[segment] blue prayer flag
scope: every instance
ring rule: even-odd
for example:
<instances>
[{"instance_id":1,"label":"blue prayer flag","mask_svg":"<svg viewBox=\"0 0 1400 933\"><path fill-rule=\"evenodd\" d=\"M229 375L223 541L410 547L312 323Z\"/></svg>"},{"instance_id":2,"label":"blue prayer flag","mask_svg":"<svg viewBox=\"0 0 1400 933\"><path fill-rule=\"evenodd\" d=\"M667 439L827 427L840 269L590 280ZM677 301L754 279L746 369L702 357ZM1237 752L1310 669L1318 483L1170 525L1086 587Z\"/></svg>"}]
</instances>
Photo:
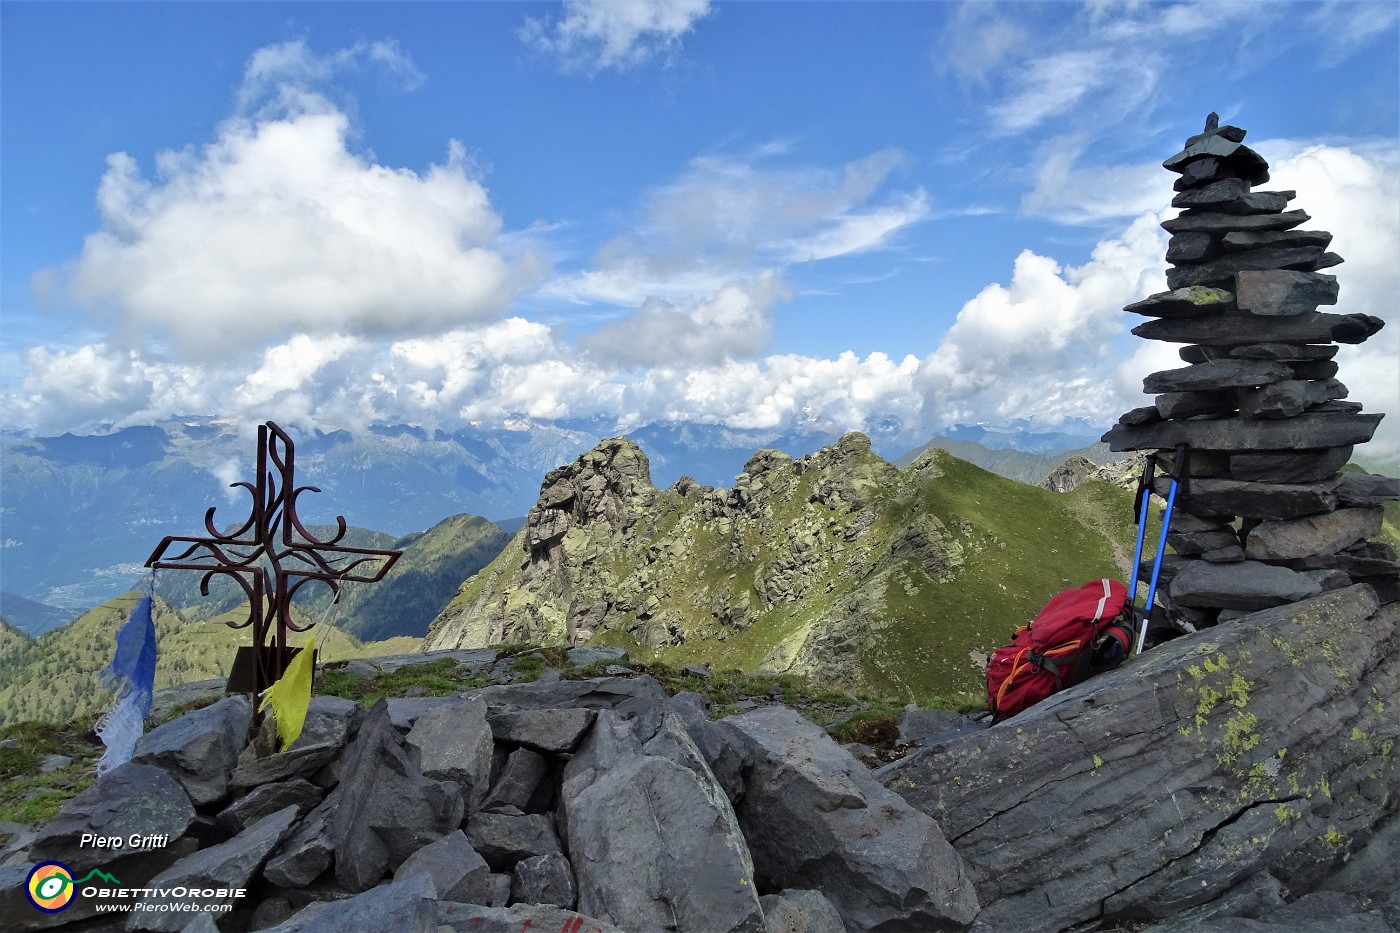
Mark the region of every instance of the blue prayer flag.
<instances>
[{"instance_id":1,"label":"blue prayer flag","mask_svg":"<svg viewBox=\"0 0 1400 933\"><path fill-rule=\"evenodd\" d=\"M138 602L127 621L117 634L115 655L111 663L101 674L102 682L117 695L117 705L102 716L96 730L107 749L98 766L99 775L129 760L143 731L144 720L152 705L157 654L156 637L152 614L152 597L149 591Z\"/></svg>"}]
</instances>

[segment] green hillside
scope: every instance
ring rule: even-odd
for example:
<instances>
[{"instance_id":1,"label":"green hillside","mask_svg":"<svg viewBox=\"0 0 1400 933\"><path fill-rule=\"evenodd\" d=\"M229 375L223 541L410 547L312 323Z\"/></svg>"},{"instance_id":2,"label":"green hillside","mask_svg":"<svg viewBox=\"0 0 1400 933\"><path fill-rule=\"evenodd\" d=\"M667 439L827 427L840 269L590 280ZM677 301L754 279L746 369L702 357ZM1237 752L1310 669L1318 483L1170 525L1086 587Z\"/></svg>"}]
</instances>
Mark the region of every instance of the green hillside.
<instances>
[{"instance_id":1,"label":"green hillside","mask_svg":"<svg viewBox=\"0 0 1400 933\"><path fill-rule=\"evenodd\" d=\"M134 608L140 595L135 590L91 610L66 627L48 633L13 650L6 649L14 640L0 630L0 714L6 721L25 720L63 722L95 714L111 704L112 695L100 682L99 673L112 661L116 633ZM246 611L227 613L212 619L193 621L172 609L158 598L153 613L157 635L158 657L155 688L227 675L238 646L251 643L248 629L231 629L226 623L246 619ZM298 646L314 633L322 661L416 651L421 643L418 639L404 638L366 645L346 633L318 625L307 634L293 634L290 641ZM297 614L302 621L315 620Z\"/></svg>"},{"instance_id":2,"label":"green hillside","mask_svg":"<svg viewBox=\"0 0 1400 933\"><path fill-rule=\"evenodd\" d=\"M997 476L934 448L902 472L872 453L863 435L847 435L840 443L797 461L773 450L756 453L732 490L716 490L683 480L665 492L652 488L645 454L625 439L606 441L572 465L550 473L531 521L493 563L465 584L429 632L427 647L472 647L510 641L605 643L625 647L637 657L677 664L706 661L718 667L800 673L925 703L981 690L981 653L1003 642L1057 591L1102 576L1124 577L1132 546L1131 495L1095 481L1072 493L1056 494Z\"/></svg>"}]
</instances>

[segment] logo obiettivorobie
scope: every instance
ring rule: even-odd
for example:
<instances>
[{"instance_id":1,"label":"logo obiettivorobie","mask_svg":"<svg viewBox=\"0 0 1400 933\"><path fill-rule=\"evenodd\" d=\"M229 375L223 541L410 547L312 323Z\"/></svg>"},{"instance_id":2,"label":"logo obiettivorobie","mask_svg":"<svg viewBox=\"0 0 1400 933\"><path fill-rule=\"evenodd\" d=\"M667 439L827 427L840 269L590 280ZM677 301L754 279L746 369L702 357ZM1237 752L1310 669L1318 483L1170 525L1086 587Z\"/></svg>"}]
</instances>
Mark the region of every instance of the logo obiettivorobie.
<instances>
[{"instance_id":1,"label":"logo obiettivorobie","mask_svg":"<svg viewBox=\"0 0 1400 933\"><path fill-rule=\"evenodd\" d=\"M64 863L51 861L38 864L32 869L27 878L26 894L35 908L48 913L57 913L69 907L73 900L78 886L97 876L110 883L120 885L117 879L95 868L81 879L74 880L72 870Z\"/></svg>"}]
</instances>

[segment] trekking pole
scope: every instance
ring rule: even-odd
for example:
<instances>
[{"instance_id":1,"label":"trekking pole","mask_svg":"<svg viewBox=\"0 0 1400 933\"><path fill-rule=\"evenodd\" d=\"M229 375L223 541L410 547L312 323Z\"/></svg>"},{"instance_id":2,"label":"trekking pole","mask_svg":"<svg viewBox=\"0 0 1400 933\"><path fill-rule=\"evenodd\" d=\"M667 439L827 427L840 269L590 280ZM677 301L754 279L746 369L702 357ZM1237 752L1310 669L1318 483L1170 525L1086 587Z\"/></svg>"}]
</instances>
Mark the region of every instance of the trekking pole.
<instances>
[{"instance_id":1,"label":"trekking pole","mask_svg":"<svg viewBox=\"0 0 1400 933\"><path fill-rule=\"evenodd\" d=\"M1151 493L1151 485L1155 471L1155 456L1150 455L1145 459L1143 472L1139 482L1134 505L1134 511L1138 528L1130 582L1128 589L1130 608L1135 602L1140 570L1140 564Z\"/></svg>"},{"instance_id":2,"label":"trekking pole","mask_svg":"<svg viewBox=\"0 0 1400 933\"><path fill-rule=\"evenodd\" d=\"M1179 487L1188 478L1187 467L1189 459L1189 445L1185 443L1177 444L1170 485L1146 603L1144 609L1145 616L1143 624L1139 632L1135 653L1140 654L1143 650L1156 592L1170 524Z\"/></svg>"}]
</instances>

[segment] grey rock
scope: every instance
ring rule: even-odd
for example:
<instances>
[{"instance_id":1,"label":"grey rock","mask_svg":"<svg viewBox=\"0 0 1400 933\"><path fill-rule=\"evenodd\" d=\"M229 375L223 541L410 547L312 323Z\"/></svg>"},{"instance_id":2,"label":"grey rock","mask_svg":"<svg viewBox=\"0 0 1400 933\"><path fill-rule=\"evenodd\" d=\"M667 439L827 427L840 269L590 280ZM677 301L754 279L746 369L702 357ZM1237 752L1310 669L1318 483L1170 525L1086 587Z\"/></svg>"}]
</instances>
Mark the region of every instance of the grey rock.
<instances>
[{"instance_id":1,"label":"grey rock","mask_svg":"<svg viewBox=\"0 0 1400 933\"><path fill-rule=\"evenodd\" d=\"M1362 343L1385 325L1381 319L1361 314L1335 314L1323 312L1312 312L1283 317L1245 314L1192 318L1150 320L1133 328L1131 333L1147 339L1225 347L1265 343Z\"/></svg>"},{"instance_id":2,"label":"grey rock","mask_svg":"<svg viewBox=\"0 0 1400 933\"><path fill-rule=\"evenodd\" d=\"M68 756L54 754L45 757L40 765L40 773L45 774L60 770L67 767L72 763L73 759Z\"/></svg>"},{"instance_id":3,"label":"grey rock","mask_svg":"<svg viewBox=\"0 0 1400 933\"><path fill-rule=\"evenodd\" d=\"M219 677L162 688L154 692L152 706L147 718L162 723L172 711L187 704L203 702L216 702L225 696L227 679Z\"/></svg>"},{"instance_id":4,"label":"grey rock","mask_svg":"<svg viewBox=\"0 0 1400 933\"><path fill-rule=\"evenodd\" d=\"M494 873L489 876L490 885L489 906L498 908L507 906L510 900L510 895L513 876L505 873Z\"/></svg>"},{"instance_id":5,"label":"grey rock","mask_svg":"<svg viewBox=\"0 0 1400 933\"><path fill-rule=\"evenodd\" d=\"M1155 406L1143 406L1131 410L1120 417L1120 423L1126 425L1136 425L1153 423L1161 420L1161 415Z\"/></svg>"},{"instance_id":6,"label":"grey rock","mask_svg":"<svg viewBox=\"0 0 1400 933\"><path fill-rule=\"evenodd\" d=\"M310 701L305 722L301 733L287 751L328 744L342 748L346 745L363 720L366 711L363 706L350 700L330 695L314 695Z\"/></svg>"},{"instance_id":7,"label":"grey rock","mask_svg":"<svg viewBox=\"0 0 1400 933\"><path fill-rule=\"evenodd\" d=\"M753 856L755 881L771 891L804 885L822 890L850 929L928 929L969 924L978 911L977 895L963 865L936 823L875 782L865 768L837 746L823 730L786 707L770 706L724 720L719 724L750 763L746 777L746 793L735 809Z\"/></svg>"},{"instance_id":8,"label":"grey rock","mask_svg":"<svg viewBox=\"0 0 1400 933\"><path fill-rule=\"evenodd\" d=\"M322 789L301 778L294 778L286 782L262 785L236 801L219 814L216 821L219 827L235 836L253 823L290 805L297 807L297 817L303 816L319 805L325 795Z\"/></svg>"},{"instance_id":9,"label":"grey rock","mask_svg":"<svg viewBox=\"0 0 1400 933\"><path fill-rule=\"evenodd\" d=\"M1192 317L1231 312L1236 308L1235 295L1226 289L1201 286L1194 286L1151 295L1146 299L1125 306L1124 311L1148 316L1169 318Z\"/></svg>"},{"instance_id":10,"label":"grey rock","mask_svg":"<svg viewBox=\"0 0 1400 933\"><path fill-rule=\"evenodd\" d=\"M1168 421L1139 425L1116 425L1102 437L1113 451L1174 448L1178 443L1189 443L1194 450L1244 452L1341 447L1370 441L1383 415L1378 414L1309 414L1289 419L1258 421L1232 418L1209 421Z\"/></svg>"},{"instance_id":11,"label":"grey rock","mask_svg":"<svg viewBox=\"0 0 1400 933\"><path fill-rule=\"evenodd\" d=\"M1194 534L1168 533L1168 543L1177 554L1185 556L1198 555L1233 547L1237 548L1241 545L1233 529L1225 528L1220 530Z\"/></svg>"},{"instance_id":12,"label":"grey rock","mask_svg":"<svg viewBox=\"0 0 1400 933\"><path fill-rule=\"evenodd\" d=\"M1245 560L1245 554L1243 548L1238 544L1232 544L1222 548L1205 552L1201 555L1201 559L1211 563L1235 563Z\"/></svg>"},{"instance_id":13,"label":"grey rock","mask_svg":"<svg viewBox=\"0 0 1400 933\"><path fill-rule=\"evenodd\" d=\"M491 732L496 741L527 747L542 753L555 754L572 752L593 721L595 711L588 709L547 709L493 710L489 716Z\"/></svg>"},{"instance_id":14,"label":"grey rock","mask_svg":"<svg viewBox=\"0 0 1400 933\"><path fill-rule=\"evenodd\" d=\"M667 695L658 682L648 674L624 679L609 677L541 684L534 683L489 686L481 690L480 694L491 708L544 709L611 709L631 700L639 698L655 703L664 703Z\"/></svg>"},{"instance_id":15,"label":"grey rock","mask_svg":"<svg viewBox=\"0 0 1400 933\"><path fill-rule=\"evenodd\" d=\"M1267 418L1292 417L1321 403L1343 398L1348 394L1347 387L1337 380L1329 378L1316 380L1293 379L1252 390L1240 392L1239 416ZM1296 376L1299 367L1320 364L1288 364ZM1336 364L1323 360L1323 364L1335 372Z\"/></svg>"},{"instance_id":16,"label":"grey rock","mask_svg":"<svg viewBox=\"0 0 1400 933\"><path fill-rule=\"evenodd\" d=\"M1256 610L1279 606L1316 596L1322 589L1317 583L1287 568L1247 560L1242 562L1222 564L1199 561L1186 566L1172 579L1169 589L1172 601L1186 606Z\"/></svg>"},{"instance_id":17,"label":"grey rock","mask_svg":"<svg viewBox=\"0 0 1400 933\"><path fill-rule=\"evenodd\" d=\"M464 695L440 697L415 697L391 698L386 700L388 709L389 719L394 728L403 733L409 732L421 716L431 711L445 709L453 709L462 703Z\"/></svg>"},{"instance_id":18,"label":"grey rock","mask_svg":"<svg viewBox=\"0 0 1400 933\"><path fill-rule=\"evenodd\" d=\"M1289 363L1296 379L1305 380L1329 380L1336 376L1339 370L1339 364L1334 360L1308 360L1304 361L1293 361ZM1347 394L1343 391L1339 397L1343 397Z\"/></svg>"},{"instance_id":19,"label":"grey rock","mask_svg":"<svg viewBox=\"0 0 1400 933\"><path fill-rule=\"evenodd\" d=\"M143 898L143 907L132 912L126 925L129 930L173 931L182 929L190 919L188 914L161 905L196 902L204 911L217 910L236 901L230 893L220 897L217 892L248 888L270 854L288 833L297 816L297 807L292 805L260 820L227 842L201 850L178 861L150 881L146 887L154 891ZM174 897L173 892L181 889L196 889L207 893L198 897Z\"/></svg>"},{"instance_id":20,"label":"grey rock","mask_svg":"<svg viewBox=\"0 0 1400 933\"><path fill-rule=\"evenodd\" d=\"M1249 532L1245 548L1247 556L1253 560L1283 560L1335 553L1360 541L1371 538L1380 532L1383 518L1382 508L1346 508L1327 513L1285 521L1264 521Z\"/></svg>"},{"instance_id":21,"label":"grey rock","mask_svg":"<svg viewBox=\"0 0 1400 933\"><path fill-rule=\"evenodd\" d=\"M548 770L548 763L543 757L527 748L520 748L511 752L498 779L481 805L479 809L490 811L512 806L522 812L529 812L531 802Z\"/></svg>"},{"instance_id":22,"label":"grey rock","mask_svg":"<svg viewBox=\"0 0 1400 933\"><path fill-rule=\"evenodd\" d=\"M1193 211L1163 222L1161 226L1169 232L1201 231L1222 234L1234 231L1252 231L1292 229L1312 219L1303 209L1274 214L1242 215Z\"/></svg>"},{"instance_id":23,"label":"grey rock","mask_svg":"<svg viewBox=\"0 0 1400 933\"><path fill-rule=\"evenodd\" d=\"M1344 473L1336 490L1339 503L1345 506L1383 506L1385 502L1400 499L1400 479L1367 473Z\"/></svg>"},{"instance_id":24,"label":"grey rock","mask_svg":"<svg viewBox=\"0 0 1400 933\"><path fill-rule=\"evenodd\" d=\"M297 777L310 778L326 765L334 761L343 747L332 740L323 743L297 747L297 742L285 752L259 757L255 748L251 744L242 754L235 769L229 779L229 786L235 794L263 784L277 782Z\"/></svg>"},{"instance_id":25,"label":"grey rock","mask_svg":"<svg viewBox=\"0 0 1400 933\"><path fill-rule=\"evenodd\" d=\"M1066 459L1037 484L1040 488L1059 493L1069 492L1077 488L1093 473L1098 469L1099 466L1081 455L1075 454Z\"/></svg>"},{"instance_id":26,"label":"grey rock","mask_svg":"<svg viewBox=\"0 0 1400 933\"><path fill-rule=\"evenodd\" d=\"M490 892L489 885L490 868L482 857L472 847L464 833L459 829L448 834L416 851L405 860L393 874L394 883L403 882L420 872L430 876L440 899L474 904L488 904Z\"/></svg>"},{"instance_id":27,"label":"grey rock","mask_svg":"<svg viewBox=\"0 0 1400 933\"><path fill-rule=\"evenodd\" d=\"M1204 478L1191 480L1188 492L1178 499L1178 504L1194 514L1218 515L1228 511L1238 516L1270 520L1285 520L1328 511L1337 507L1339 479L1306 484L1290 484L1247 482L1225 479ZM1168 477L1158 477L1154 482L1154 490L1164 497L1169 493L1170 481Z\"/></svg>"},{"instance_id":28,"label":"grey rock","mask_svg":"<svg viewBox=\"0 0 1400 933\"><path fill-rule=\"evenodd\" d=\"M569 664L579 668L599 663L625 665L630 661L630 657L625 649L609 646L569 648L565 653Z\"/></svg>"},{"instance_id":29,"label":"grey rock","mask_svg":"<svg viewBox=\"0 0 1400 933\"><path fill-rule=\"evenodd\" d=\"M488 667L495 661L496 650L487 648L475 649L448 649L379 657L370 659L370 663L381 673L392 673L405 667L423 665L436 662L446 658L454 660L461 666L478 670Z\"/></svg>"},{"instance_id":30,"label":"grey rock","mask_svg":"<svg viewBox=\"0 0 1400 933\"><path fill-rule=\"evenodd\" d=\"M1262 611L1200 634L1170 641L1121 666L1050 698L998 727L911 755L878 771L876 776L938 821L963 858L987 908L977 918L992 929L1039 933L1117 917L1163 919L1208 902L1263 871L1272 873L1294 892L1310 887L1299 866L1312 862L1328 825L1373 824L1389 805L1363 797L1362 786L1376 773L1383 784L1400 778L1400 762L1381 758L1351 735L1389 738L1400 733L1390 706L1400 687L1393 640L1400 634L1400 605L1379 610L1369 587L1353 586L1300 603ZM1299 659L1321 657L1326 643L1329 661L1299 676ZM1046 814L1076 813L1047 833Z\"/></svg>"},{"instance_id":31,"label":"grey rock","mask_svg":"<svg viewBox=\"0 0 1400 933\"><path fill-rule=\"evenodd\" d=\"M1227 251L1263 248L1279 248L1316 247L1324 249L1330 244L1333 235L1324 231L1288 230L1290 231L1237 231L1226 234L1223 240L1223 245Z\"/></svg>"},{"instance_id":32,"label":"grey rock","mask_svg":"<svg viewBox=\"0 0 1400 933\"><path fill-rule=\"evenodd\" d=\"M760 900L764 913L765 933L846 933L846 927L836 909L820 891L789 889L776 894L764 896Z\"/></svg>"},{"instance_id":33,"label":"grey rock","mask_svg":"<svg viewBox=\"0 0 1400 933\"><path fill-rule=\"evenodd\" d=\"M455 785L426 779L401 746L399 736L390 722L388 705L382 700L369 714L348 751L341 780L331 797L330 827L336 880L350 891L362 891L377 884L386 872L397 868L413 852L460 826L465 806Z\"/></svg>"},{"instance_id":34,"label":"grey rock","mask_svg":"<svg viewBox=\"0 0 1400 933\"><path fill-rule=\"evenodd\" d=\"M79 865L91 860L94 849L80 844L84 834L107 838L116 837L125 841L133 834L145 837L155 835L174 840L183 835L195 820L195 811L185 790L168 772L152 766L128 762L113 769L68 802L50 822L42 828L30 847L29 856L34 861L57 861L72 865ZM152 851L156 846L122 847L121 855Z\"/></svg>"},{"instance_id":35,"label":"grey rock","mask_svg":"<svg viewBox=\"0 0 1400 933\"><path fill-rule=\"evenodd\" d=\"M1218 134L1211 134L1197 138L1180 152L1164 161L1162 166L1171 171L1181 174L1194 164L1202 160L1219 162L1223 158L1235 154L1241 147L1241 141L1231 140Z\"/></svg>"},{"instance_id":36,"label":"grey rock","mask_svg":"<svg viewBox=\"0 0 1400 933\"><path fill-rule=\"evenodd\" d=\"M1341 570L1329 569L1325 570L1312 570L1300 571L1300 575L1305 577L1317 583L1322 593L1350 586L1354 582L1350 576Z\"/></svg>"},{"instance_id":37,"label":"grey rock","mask_svg":"<svg viewBox=\"0 0 1400 933\"><path fill-rule=\"evenodd\" d=\"M481 698L459 698L455 703L429 709L418 716L411 731L405 737L404 746L409 758L427 777L457 785L468 809L476 809L485 798L489 787L493 746L492 727L487 721L487 706Z\"/></svg>"},{"instance_id":38,"label":"grey rock","mask_svg":"<svg viewBox=\"0 0 1400 933\"><path fill-rule=\"evenodd\" d=\"M510 907L483 907L443 901L438 906L438 933L520 933L527 930L543 933L635 933L640 929L629 925L625 930L604 921L553 906L517 904Z\"/></svg>"},{"instance_id":39,"label":"grey rock","mask_svg":"<svg viewBox=\"0 0 1400 933\"><path fill-rule=\"evenodd\" d=\"M967 717L957 713L934 709L913 709L904 711L899 720L899 727L898 741L902 744L923 744L949 734L959 732L973 725Z\"/></svg>"},{"instance_id":40,"label":"grey rock","mask_svg":"<svg viewBox=\"0 0 1400 933\"><path fill-rule=\"evenodd\" d=\"M500 872L510 872L521 859L563 853L552 821L547 814L519 814L480 812L471 815L466 828L467 839L493 870Z\"/></svg>"},{"instance_id":41,"label":"grey rock","mask_svg":"<svg viewBox=\"0 0 1400 933\"><path fill-rule=\"evenodd\" d=\"M551 854L523 859L515 866L511 889L511 900L517 903L549 905L571 910L577 902L577 892L571 867L567 859L561 854Z\"/></svg>"},{"instance_id":42,"label":"grey rock","mask_svg":"<svg viewBox=\"0 0 1400 933\"><path fill-rule=\"evenodd\" d=\"M329 820L333 802L329 797L303 819L264 868L264 876L274 884L286 888L304 888L320 876L330 867L334 852L334 843Z\"/></svg>"},{"instance_id":43,"label":"grey rock","mask_svg":"<svg viewBox=\"0 0 1400 933\"><path fill-rule=\"evenodd\" d=\"M379 886L347 899L311 904L267 933L369 933L373 931L391 931L407 933L437 933L439 906L431 878L426 874L420 873L403 882Z\"/></svg>"},{"instance_id":44,"label":"grey rock","mask_svg":"<svg viewBox=\"0 0 1400 933\"><path fill-rule=\"evenodd\" d=\"M1173 235L1170 239L1165 259L1170 263L1195 262L1211 259L1221 252L1220 239L1203 232L1184 232Z\"/></svg>"},{"instance_id":45,"label":"grey rock","mask_svg":"<svg viewBox=\"0 0 1400 933\"><path fill-rule=\"evenodd\" d=\"M1309 483L1328 479L1336 475L1350 459L1354 447L1349 445L1333 448L1279 452L1234 454L1229 459L1230 478L1242 481L1258 481L1280 483Z\"/></svg>"},{"instance_id":46,"label":"grey rock","mask_svg":"<svg viewBox=\"0 0 1400 933\"><path fill-rule=\"evenodd\" d=\"M1320 273L1283 270L1262 271L1243 271L1236 276L1237 302L1240 310L1259 315L1294 315L1312 312L1320 305L1335 305L1340 288L1335 276Z\"/></svg>"},{"instance_id":47,"label":"grey rock","mask_svg":"<svg viewBox=\"0 0 1400 933\"><path fill-rule=\"evenodd\" d=\"M1312 362L1330 360L1340 348L1335 345L1318 345L1275 343L1262 343L1229 348L1228 353L1231 357L1240 358L1267 359L1286 361ZM1298 368L1292 367L1297 377Z\"/></svg>"},{"instance_id":48,"label":"grey rock","mask_svg":"<svg viewBox=\"0 0 1400 933\"><path fill-rule=\"evenodd\" d=\"M1156 410L1163 419L1183 419L1202 414L1233 414L1238 406L1237 393L1233 391L1188 391L1163 393L1154 399Z\"/></svg>"},{"instance_id":49,"label":"grey rock","mask_svg":"<svg viewBox=\"0 0 1400 933\"><path fill-rule=\"evenodd\" d=\"M1182 265L1167 269L1167 283L1169 288L1206 284L1230 284L1238 272L1295 268L1307 271L1314 269L1325 251L1319 247L1297 247L1280 249L1264 248L1228 254L1217 258L1189 265Z\"/></svg>"},{"instance_id":50,"label":"grey rock","mask_svg":"<svg viewBox=\"0 0 1400 933\"><path fill-rule=\"evenodd\" d=\"M563 813L581 912L631 929L690 931L762 931L763 925L748 849L728 802L674 713L664 714L649 753L630 724L613 712L603 712L564 774Z\"/></svg>"},{"instance_id":51,"label":"grey rock","mask_svg":"<svg viewBox=\"0 0 1400 933\"><path fill-rule=\"evenodd\" d=\"M742 796L744 788L742 772L744 764L743 756L731 747L725 740L723 730L709 719L709 701L699 694L687 690L674 695L667 703L667 708L679 718L691 740L702 755L711 773L731 803Z\"/></svg>"},{"instance_id":52,"label":"grey rock","mask_svg":"<svg viewBox=\"0 0 1400 933\"><path fill-rule=\"evenodd\" d=\"M182 784L195 806L202 806L220 801L228 795L229 777L248 742L248 732L253 716L252 708L243 696L234 695L208 707L191 712L158 727L138 740L131 760L139 764L149 764L164 769Z\"/></svg>"},{"instance_id":53,"label":"grey rock","mask_svg":"<svg viewBox=\"0 0 1400 933\"><path fill-rule=\"evenodd\" d=\"M1199 188L1195 188L1176 194L1171 203L1171 207L1196 209L1227 214L1276 214L1284 210L1296 193L1292 191L1268 192L1250 192L1249 187L1244 181L1234 178L1227 178Z\"/></svg>"},{"instance_id":54,"label":"grey rock","mask_svg":"<svg viewBox=\"0 0 1400 933\"><path fill-rule=\"evenodd\" d=\"M1253 360L1218 360L1152 374L1144 379L1144 391L1149 393L1212 390L1253 387L1291 379L1294 372L1286 365L1278 362Z\"/></svg>"},{"instance_id":55,"label":"grey rock","mask_svg":"<svg viewBox=\"0 0 1400 933\"><path fill-rule=\"evenodd\" d=\"M264 930L275 926L286 921L296 912L287 898L279 896L271 896L261 900L253 911L248 924L248 929L252 931ZM214 932L218 929L215 925Z\"/></svg>"}]
</instances>

